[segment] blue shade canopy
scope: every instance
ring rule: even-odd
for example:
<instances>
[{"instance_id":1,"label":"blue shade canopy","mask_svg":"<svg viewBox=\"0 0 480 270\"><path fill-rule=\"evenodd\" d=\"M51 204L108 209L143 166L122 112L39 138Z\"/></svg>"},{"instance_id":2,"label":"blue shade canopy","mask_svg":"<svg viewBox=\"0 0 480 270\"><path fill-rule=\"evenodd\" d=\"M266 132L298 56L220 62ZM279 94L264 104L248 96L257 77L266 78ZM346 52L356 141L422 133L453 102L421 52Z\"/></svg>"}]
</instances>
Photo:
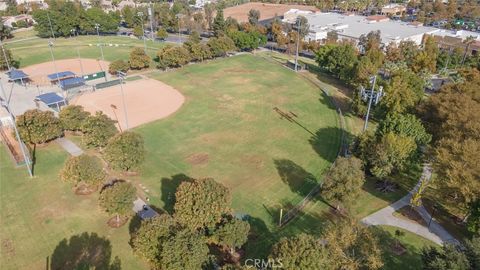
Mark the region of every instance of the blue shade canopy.
<instances>
[{"instance_id":1,"label":"blue shade canopy","mask_svg":"<svg viewBox=\"0 0 480 270\"><path fill-rule=\"evenodd\" d=\"M76 78L71 78L60 81L60 87L64 90L80 86L85 85L85 79L78 77L74 77Z\"/></svg>"},{"instance_id":2,"label":"blue shade canopy","mask_svg":"<svg viewBox=\"0 0 480 270\"><path fill-rule=\"evenodd\" d=\"M74 77L75 75L76 74L70 71L63 71L65 72L60 72L47 75L47 76L51 81L59 79L60 80L71 77Z\"/></svg>"},{"instance_id":3,"label":"blue shade canopy","mask_svg":"<svg viewBox=\"0 0 480 270\"><path fill-rule=\"evenodd\" d=\"M59 103L63 103L65 102L64 98L53 92L48 92L50 93L47 93L37 96L36 99L41 101L47 105L47 106L54 105Z\"/></svg>"},{"instance_id":4,"label":"blue shade canopy","mask_svg":"<svg viewBox=\"0 0 480 270\"><path fill-rule=\"evenodd\" d=\"M13 69L12 70L8 72L9 79L14 81L17 80L25 79L29 77L28 75L21 70Z\"/></svg>"}]
</instances>

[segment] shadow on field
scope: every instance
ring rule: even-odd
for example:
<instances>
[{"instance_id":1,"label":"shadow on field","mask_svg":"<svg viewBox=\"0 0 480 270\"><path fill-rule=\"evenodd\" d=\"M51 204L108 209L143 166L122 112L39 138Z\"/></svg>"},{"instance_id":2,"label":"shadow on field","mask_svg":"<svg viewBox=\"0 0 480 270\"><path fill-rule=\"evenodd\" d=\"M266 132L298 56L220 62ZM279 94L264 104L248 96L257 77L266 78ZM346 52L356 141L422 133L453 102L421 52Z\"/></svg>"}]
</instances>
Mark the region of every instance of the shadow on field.
<instances>
[{"instance_id":1,"label":"shadow on field","mask_svg":"<svg viewBox=\"0 0 480 270\"><path fill-rule=\"evenodd\" d=\"M121 270L121 260L116 256L111 263L112 247L109 240L99 236L95 233L90 233L84 232L83 234L71 236L69 240L63 239L57 246L51 256L50 269L52 270L75 269L96 269L117 270ZM49 258L47 256L47 267Z\"/></svg>"},{"instance_id":2,"label":"shadow on field","mask_svg":"<svg viewBox=\"0 0 480 270\"><path fill-rule=\"evenodd\" d=\"M190 181L192 178L184 174L177 174L175 175L174 175L170 178L162 178L161 181L161 199L164 203L164 208L169 214L173 214L173 209L175 202L175 193L178 187L181 183L186 181Z\"/></svg>"},{"instance_id":3,"label":"shadow on field","mask_svg":"<svg viewBox=\"0 0 480 270\"><path fill-rule=\"evenodd\" d=\"M274 163L280 177L281 177L282 181L289 185L290 189L294 192L299 194L302 196L306 196L317 183L317 179L312 174L308 172L299 165L292 161L287 159L275 159Z\"/></svg>"},{"instance_id":4,"label":"shadow on field","mask_svg":"<svg viewBox=\"0 0 480 270\"><path fill-rule=\"evenodd\" d=\"M268 228L263 220L255 217L249 217L248 221L251 227L247 242L244 247L246 254L245 259L267 258L272 246L276 241L278 236L272 233Z\"/></svg>"},{"instance_id":5,"label":"shadow on field","mask_svg":"<svg viewBox=\"0 0 480 270\"><path fill-rule=\"evenodd\" d=\"M321 128L317 130L313 136L309 139L309 142L316 153L322 158L330 162L332 162L336 159L339 147L341 147L342 129L337 127L328 127L326 128ZM344 136L349 136L348 134L344 134Z\"/></svg>"}]
</instances>

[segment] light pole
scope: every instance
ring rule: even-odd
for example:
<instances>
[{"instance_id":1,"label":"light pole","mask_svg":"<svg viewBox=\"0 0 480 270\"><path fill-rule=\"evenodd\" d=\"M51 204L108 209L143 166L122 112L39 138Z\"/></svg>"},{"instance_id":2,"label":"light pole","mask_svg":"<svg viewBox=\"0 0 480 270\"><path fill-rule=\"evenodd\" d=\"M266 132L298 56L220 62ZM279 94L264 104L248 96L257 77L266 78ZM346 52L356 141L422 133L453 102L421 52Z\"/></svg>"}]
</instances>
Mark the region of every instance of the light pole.
<instances>
[{"instance_id":1,"label":"light pole","mask_svg":"<svg viewBox=\"0 0 480 270\"><path fill-rule=\"evenodd\" d=\"M83 67L81 59L79 50L78 46L76 47L77 55L79 62L82 76L83 78L84 72ZM76 29L71 29L71 34L72 32L75 38L75 36L79 37L78 36Z\"/></svg>"},{"instance_id":2,"label":"light pole","mask_svg":"<svg viewBox=\"0 0 480 270\"><path fill-rule=\"evenodd\" d=\"M16 123L15 116L11 110L10 107L9 103L7 101L7 97L5 91L3 87L3 83L0 82L0 86L4 100L1 100L1 106L5 108L9 114L12 120L13 124L13 126L17 140L20 146L20 149L22 153L29 175L32 179L33 175L30 158L27 154L23 141L22 141L17 128Z\"/></svg>"},{"instance_id":3,"label":"light pole","mask_svg":"<svg viewBox=\"0 0 480 270\"><path fill-rule=\"evenodd\" d=\"M126 75L124 72L119 71L118 70L117 75L120 79L120 84L122 99L124 113L125 121L125 130L127 130L129 129L128 120L127 107L126 109L125 97L123 87L123 82Z\"/></svg>"},{"instance_id":4,"label":"light pole","mask_svg":"<svg viewBox=\"0 0 480 270\"><path fill-rule=\"evenodd\" d=\"M56 39L55 36L52 25L51 20L49 14L49 12L47 12L47 16L49 24L50 30L51 30L52 38L55 40Z\"/></svg>"},{"instance_id":5,"label":"light pole","mask_svg":"<svg viewBox=\"0 0 480 270\"><path fill-rule=\"evenodd\" d=\"M100 41L100 37L99 32L100 24L96 23L95 26L97 32L98 40L98 41L100 48L101 53L102 61L104 61L104 55L102 45Z\"/></svg>"},{"instance_id":6,"label":"light pole","mask_svg":"<svg viewBox=\"0 0 480 270\"><path fill-rule=\"evenodd\" d=\"M146 55L147 52L147 48L145 36L144 27L143 16L143 12L138 12L137 14L141 19L142 34L142 38L144 42L144 51Z\"/></svg>"},{"instance_id":7,"label":"light pole","mask_svg":"<svg viewBox=\"0 0 480 270\"><path fill-rule=\"evenodd\" d=\"M51 58L52 56L52 61L54 66L54 70L56 77L57 84L60 84L59 76L55 60L53 52L53 49L54 43L50 40L48 44L50 50ZM60 89L63 91L61 92L64 99L65 99L65 94L63 89Z\"/></svg>"},{"instance_id":8,"label":"light pole","mask_svg":"<svg viewBox=\"0 0 480 270\"><path fill-rule=\"evenodd\" d=\"M371 90L367 90L362 86L360 92L361 90L361 96L365 101L369 98L367 112L363 131L365 132L367 130L370 111L373 100L375 99L375 106L380 100L380 98L384 96L383 88L381 85L378 90L379 91L375 91L376 81L377 76L375 75L370 78L370 82L372 86Z\"/></svg>"},{"instance_id":9,"label":"light pole","mask_svg":"<svg viewBox=\"0 0 480 270\"><path fill-rule=\"evenodd\" d=\"M0 39L0 44L3 54L8 70L9 72L11 69L8 58L3 45L3 43Z\"/></svg>"},{"instance_id":10,"label":"light pole","mask_svg":"<svg viewBox=\"0 0 480 270\"><path fill-rule=\"evenodd\" d=\"M153 20L152 1L151 3L150 1L148 9L148 14L150 18L151 35L152 42L156 41L155 40L154 37Z\"/></svg>"},{"instance_id":11,"label":"light pole","mask_svg":"<svg viewBox=\"0 0 480 270\"><path fill-rule=\"evenodd\" d=\"M298 70L298 55L299 51L300 35L300 31L301 21L298 16L297 21L297 42L296 47L295 64L295 72L299 71Z\"/></svg>"}]
</instances>

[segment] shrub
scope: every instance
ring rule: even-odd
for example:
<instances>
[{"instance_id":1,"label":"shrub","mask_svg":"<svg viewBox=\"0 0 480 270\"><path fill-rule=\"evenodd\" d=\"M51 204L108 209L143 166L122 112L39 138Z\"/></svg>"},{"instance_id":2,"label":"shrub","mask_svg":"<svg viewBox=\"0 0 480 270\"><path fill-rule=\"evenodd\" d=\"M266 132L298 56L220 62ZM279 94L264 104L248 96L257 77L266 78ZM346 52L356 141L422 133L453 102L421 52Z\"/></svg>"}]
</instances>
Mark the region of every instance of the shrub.
<instances>
[{"instance_id":1,"label":"shrub","mask_svg":"<svg viewBox=\"0 0 480 270\"><path fill-rule=\"evenodd\" d=\"M144 142L142 136L136 133L130 132L124 132L116 135L110 139L105 149L104 156L105 158L114 169L119 169L125 171L129 171L134 168L136 168L144 161L145 155Z\"/></svg>"},{"instance_id":2,"label":"shrub","mask_svg":"<svg viewBox=\"0 0 480 270\"><path fill-rule=\"evenodd\" d=\"M68 182L74 183L76 186L80 185L84 185L88 187L96 187L105 179L106 175L103 169L102 165L100 161L97 157L84 154L76 157L72 156L67 160L63 168L60 173L60 177L63 181Z\"/></svg>"},{"instance_id":3,"label":"shrub","mask_svg":"<svg viewBox=\"0 0 480 270\"><path fill-rule=\"evenodd\" d=\"M166 46L159 51L157 55L158 56L158 60L159 62L158 67L164 69L168 67L180 67L188 63L191 59L190 54L186 49L182 47L172 46Z\"/></svg>"},{"instance_id":4,"label":"shrub","mask_svg":"<svg viewBox=\"0 0 480 270\"><path fill-rule=\"evenodd\" d=\"M107 144L109 139L115 135L118 132L115 126L116 121L112 120L106 115L99 111L95 115L87 117L82 127L84 135L82 139L84 143L88 146L99 147L103 147Z\"/></svg>"},{"instance_id":5,"label":"shrub","mask_svg":"<svg viewBox=\"0 0 480 270\"><path fill-rule=\"evenodd\" d=\"M167 32L164 28L160 28L157 32L157 38L164 40L168 37L168 33Z\"/></svg>"},{"instance_id":6,"label":"shrub","mask_svg":"<svg viewBox=\"0 0 480 270\"><path fill-rule=\"evenodd\" d=\"M150 62L151 60L149 56L145 53L144 49L140 48L135 48L131 51L129 59L130 68L133 69L141 69L149 67Z\"/></svg>"},{"instance_id":7,"label":"shrub","mask_svg":"<svg viewBox=\"0 0 480 270\"><path fill-rule=\"evenodd\" d=\"M90 114L89 112L84 111L83 107L79 105L68 105L61 110L59 114L59 118L63 128L66 130L75 131L81 131L83 125L85 121Z\"/></svg>"},{"instance_id":8,"label":"shrub","mask_svg":"<svg viewBox=\"0 0 480 270\"><path fill-rule=\"evenodd\" d=\"M32 110L28 110L23 114L17 117L16 122L21 138L25 141L32 144L39 144L44 143L59 137L63 135L63 131L62 126L59 119L54 116L53 112L49 111L41 111L37 109Z\"/></svg>"},{"instance_id":9,"label":"shrub","mask_svg":"<svg viewBox=\"0 0 480 270\"><path fill-rule=\"evenodd\" d=\"M224 37L214 38L210 38L207 44L212 52L213 56L217 57L221 57L226 56L227 53L236 49L235 45L231 38L230 38L226 36L222 36Z\"/></svg>"},{"instance_id":10,"label":"shrub","mask_svg":"<svg viewBox=\"0 0 480 270\"><path fill-rule=\"evenodd\" d=\"M128 71L130 67L129 63L123 60L117 60L111 63L110 63L109 67L108 72L113 75L117 74L118 71L125 72L127 72Z\"/></svg>"},{"instance_id":11,"label":"shrub","mask_svg":"<svg viewBox=\"0 0 480 270\"><path fill-rule=\"evenodd\" d=\"M116 215L117 219L117 224L119 221L119 216L125 216L132 213L133 202L136 197L136 190L134 186L130 183L121 181L118 181L104 188L100 194L99 201L100 206L108 213Z\"/></svg>"}]
</instances>

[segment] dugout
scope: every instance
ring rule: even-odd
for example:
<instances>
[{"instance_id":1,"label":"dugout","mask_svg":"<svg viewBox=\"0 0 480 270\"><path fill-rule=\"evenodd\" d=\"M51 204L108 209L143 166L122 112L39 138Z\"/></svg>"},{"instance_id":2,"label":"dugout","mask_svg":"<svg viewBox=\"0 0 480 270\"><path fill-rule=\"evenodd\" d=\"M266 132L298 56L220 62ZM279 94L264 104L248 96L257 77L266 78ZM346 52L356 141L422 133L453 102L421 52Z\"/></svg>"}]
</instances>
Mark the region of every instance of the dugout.
<instances>
[{"instance_id":1,"label":"dugout","mask_svg":"<svg viewBox=\"0 0 480 270\"><path fill-rule=\"evenodd\" d=\"M34 101L40 101L42 102L50 108L58 112L59 112L61 107L67 105L65 99L56 93L52 92L50 92L37 96Z\"/></svg>"},{"instance_id":2,"label":"dugout","mask_svg":"<svg viewBox=\"0 0 480 270\"><path fill-rule=\"evenodd\" d=\"M70 71L62 71L64 72L60 72L47 75L48 78L52 84L58 81L60 81L71 78L75 78L76 77L75 73L74 73Z\"/></svg>"},{"instance_id":3,"label":"dugout","mask_svg":"<svg viewBox=\"0 0 480 270\"><path fill-rule=\"evenodd\" d=\"M7 73L10 82L11 81L18 83L19 81L23 86L29 80L29 76L21 70L13 69L9 71Z\"/></svg>"},{"instance_id":4,"label":"dugout","mask_svg":"<svg viewBox=\"0 0 480 270\"><path fill-rule=\"evenodd\" d=\"M61 89L65 91L71 89L78 87L84 86L85 84L85 79L78 77L73 77L75 78L71 78L63 80L60 81L59 85L61 88Z\"/></svg>"}]
</instances>

